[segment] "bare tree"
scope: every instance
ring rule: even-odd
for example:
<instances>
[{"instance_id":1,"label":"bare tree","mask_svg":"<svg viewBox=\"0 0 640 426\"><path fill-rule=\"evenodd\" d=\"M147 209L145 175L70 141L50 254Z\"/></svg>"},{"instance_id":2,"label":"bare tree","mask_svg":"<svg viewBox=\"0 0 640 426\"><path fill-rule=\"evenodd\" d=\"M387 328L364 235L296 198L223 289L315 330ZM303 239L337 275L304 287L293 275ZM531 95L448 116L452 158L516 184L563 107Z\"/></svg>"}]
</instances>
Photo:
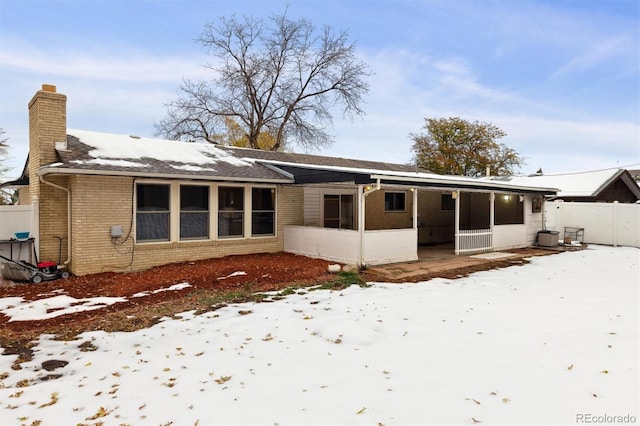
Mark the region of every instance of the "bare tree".
<instances>
[{"instance_id":1,"label":"bare tree","mask_svg":"<svg viewBox=\"0 0 640 426\"><path fill-rule=\"evenodd\" d=\"M8 158L8 142L9 138L4 136L6 132L0 127L0 176L5 174L9 169L5 164Z\"/></svg>"},{"instance_id":2,"label":"bare tree","mask_svg":"<svg viewBox=\"0 0 640 426\"><path fill-rule=\"evenodd\" d=\"M6 162L8 158L8 142L9 138L5 137L5 131L0 127L0 184L4 181L5 174L9 171L9 167L7 167ZM11 193L3 187L0 191L0 205L9 204L11 203Z\"/></svg>"},{"instance_id":3,"label":"bare tree","mask_svg":"<svg viewBox=\"0 0 640 426\"><path fill-rule=\"evenodd\" d=\"M284 14L271 17L267 22L250 17L239 19L235 16L219 19L217 26L209 22L197 40L216 61L205 66L216 75L211 82L185 80L179 89L178 99L167 103L167 116L155 125L159 135L172 139L218 141L225 128L225 119L231 119L240 125L251 148L264 149L264 144L259 144L260 134L270 135L275 141L268 149L281 150L288 141L305 149L310 149L331 145L332 137L324 130L332 125L332 107L342 105L344 115L352 118L363 113L361 108L362 98L368 91L368 85L363 79L370 74L367 65L356 58L354 45L348 42L346 31L335 32L328 26L319 31L306 19L291 20Z\"/></svg>"}]
</instances>

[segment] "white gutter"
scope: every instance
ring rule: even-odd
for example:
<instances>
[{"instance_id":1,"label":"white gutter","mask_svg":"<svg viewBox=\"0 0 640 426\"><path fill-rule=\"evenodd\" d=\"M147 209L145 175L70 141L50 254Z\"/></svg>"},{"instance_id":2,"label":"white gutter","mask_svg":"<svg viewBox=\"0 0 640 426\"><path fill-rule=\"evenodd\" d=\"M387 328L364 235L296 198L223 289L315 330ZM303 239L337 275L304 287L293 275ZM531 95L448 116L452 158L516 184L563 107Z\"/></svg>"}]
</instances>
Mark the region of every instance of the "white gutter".
<instances>
[{"instance_id":1,"label":"white gutter","mask_svg":"<svg viewBox=\"0 0 640 426\"><path fill-rule=\"evenodd\" d=\"M67 260L62 264L67 265L70 263L71 249L71 191L68 189L53 183L45 180L43 175L39 173L39 180L43 183L52 187L65 191L67 194L67 239L68 243L67 254Z\"/></svg>"},{"instance_id":2,"label":"white gutter","mask_svg":"<svg viewBox=\"0 0 640 426\"><path fill-rule=\"evenodd\" d=\"M364 259L364 240L365 230L366 208L366 197L372 193L377 191L381 189L381 183L379 178L377 181L375 187L371 188L360 193L359 228L359 238L360 236L359 253L358 266L361 267L365 266ZM365 187L359 186L363 189Z\"/></svg>"},{"instance_id":3,"label":"white gutter","mask_svg":"<svg viewBox=\"0 0 640 426\"><path fill-rule=\"evenodd\" d=\"M257 178L214 176L186 174L151 173L123 171L109 170L79 169L52 167L46 167L39 170L39 175L57 174L78 175L116 176L135 178L171 179L188 180L217 181L250 182L282 184L289 183L294 183L294 179L279 179Z\"/></svg>"},{"instance_id":4,"label":"white gutter","mask_svg":"<svg viewBox=\"0 0 640 426\"><path fill-rule=\"evenodd\" d=\"M493 181L489 182L483 181L475 181L463 179L442 179L434 178L412 177L393 175L373 174L369 176L372 179L381 179L405 182L418 183L428 183L444 185L450 185L446 188L450 188L454 190L459 190L459 187L463 185L472 187L501 189L515 191L548 192L556 193L560 190L556 188L533 187L527 186L512 185Z\"/></svg>"}]
</instances>

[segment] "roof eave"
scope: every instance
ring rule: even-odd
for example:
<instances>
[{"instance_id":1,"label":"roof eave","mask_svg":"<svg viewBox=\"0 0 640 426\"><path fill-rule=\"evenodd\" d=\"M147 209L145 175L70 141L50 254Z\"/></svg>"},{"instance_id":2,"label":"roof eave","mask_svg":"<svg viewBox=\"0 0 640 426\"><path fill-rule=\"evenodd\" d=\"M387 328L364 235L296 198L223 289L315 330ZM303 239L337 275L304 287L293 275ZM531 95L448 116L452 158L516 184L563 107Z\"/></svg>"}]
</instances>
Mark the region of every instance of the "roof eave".
<instances>
[{"instance_id":1,"label":"roof eave","mask_svg":"<svg viewBox=\"0 0 640 426\"><path fill-rule=\"evenodd\" d=\"M457 182L445 179L441 179L417 177L371 174L371 179L389 180L420 184L432 184L440 186L447 185L453 189L460 187L466 187L482 189L495 189L516 192L516 191L539 193L549 195L555 194L560 190L556 188L532 187L528 186L512 185L493 182L479 181L475 182L470 180Z\"/></svg>"},{"instance_id":2,"label":"roof eave","mask_svg":"<svg viewBox=\"0 0 640 426\"><path fill-rule=\"evenodd\" d=\"M195 175L187 174L177 174L155 173L137 172L113 170L81 169L74 169L58 167L49 167L45 166L38 171L38 175L42 176L51 174L70 175L117 176L135 178L162 179L214 181L228 181L239 182L262 183L285 184L294 183L292 179L287 178L279 179L218 176Z\"/></svg>"}]
</instances>

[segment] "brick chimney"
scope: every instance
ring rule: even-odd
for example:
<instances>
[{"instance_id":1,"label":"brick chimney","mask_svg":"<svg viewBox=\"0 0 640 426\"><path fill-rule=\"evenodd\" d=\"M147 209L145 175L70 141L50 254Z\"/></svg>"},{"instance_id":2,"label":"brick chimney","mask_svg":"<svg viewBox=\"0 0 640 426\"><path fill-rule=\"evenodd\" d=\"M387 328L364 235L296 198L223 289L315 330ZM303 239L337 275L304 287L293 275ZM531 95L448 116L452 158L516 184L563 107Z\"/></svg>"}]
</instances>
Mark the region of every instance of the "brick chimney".
<instances>
[{"instance_id":1,"label":"brick chimney","mask_svg":"<svg viewBox=\"0 0 640 426\"><path fill-rule=\"evenodd\" d=\"M66 141L66 95L56 93L56 85L43 84L41 88L33 97L29 103L29 166L30 192L31 197L40 195L40 184L37 172L42 166L56 162L57 158L55 148L55 142Z\"/></svg>"}]
</instances>

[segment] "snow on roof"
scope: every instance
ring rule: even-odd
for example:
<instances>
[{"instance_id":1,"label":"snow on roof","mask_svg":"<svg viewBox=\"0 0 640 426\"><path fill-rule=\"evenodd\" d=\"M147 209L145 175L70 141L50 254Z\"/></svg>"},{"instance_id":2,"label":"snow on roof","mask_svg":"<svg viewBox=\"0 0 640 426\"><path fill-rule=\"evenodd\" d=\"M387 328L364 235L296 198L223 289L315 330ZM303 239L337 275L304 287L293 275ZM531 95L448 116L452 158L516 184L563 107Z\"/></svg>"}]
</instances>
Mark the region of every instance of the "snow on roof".
<instances>
[{"instance_id":1,"label":"snow on roof","mask_svg":"<svg viewBox=\"0 0 640 426\"><path fill-rule=\"evenodd\" d=\"M112 159L125 160L139 160L146 158L162 161L170 161L191 164L214 164L218 162L224 162L236 166L246 166L252 164L251 160L237 158L211 144L194 143L116 134L112 134L72 129L68 129L67 134L76 137L85 144L93 148L89 153L92 158L104 160Z\"/></svg>"},{"instance_id":2,"label":"snow on roof","mask_svg":"<svg viewBox=\"0 0 640 426\"><path fill-rule=\"evenodd\" d=\"M559 188L557 197L588 197L596 195L623 171L623 169L608 169L602 170L561 174L547 175L515 176L507 178L509 182L518 185L536 185ZM490 180L503 179L505 178L487 178Z\"/></svg>"}]
</instances>

